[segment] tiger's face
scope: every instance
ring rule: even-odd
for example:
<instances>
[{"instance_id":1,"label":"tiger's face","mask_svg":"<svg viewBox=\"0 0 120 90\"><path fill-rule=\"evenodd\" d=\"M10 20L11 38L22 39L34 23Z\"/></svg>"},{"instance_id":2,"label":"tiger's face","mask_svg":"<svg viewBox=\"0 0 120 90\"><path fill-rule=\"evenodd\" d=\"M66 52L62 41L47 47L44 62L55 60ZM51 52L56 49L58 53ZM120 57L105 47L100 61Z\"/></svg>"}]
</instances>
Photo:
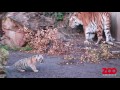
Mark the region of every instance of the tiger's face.
<instances>
[{"instance_id":1,"label":"tiger's face","mask_svg":"<svg viewBox=\"0 0 120 90\"><path fill-rule=\"evenodd\" d=\"M71 16L70 17L69 21L69 25L71 28L75 28L81 24L82 25L83 25L82 20L79 19L76 15L76 13L75 13Z\"/></svg>"},{"instance_id":2,"label":"tiger's face","mask_svg":"<svg viewBox=\"0 0 120 90\"><path fill-rule=\"evenodd\" d=\"M37 62L43 63L44 62L43 58L44 59L42 55L36 55L36 58Z\"/></svg>"}]
</instances>

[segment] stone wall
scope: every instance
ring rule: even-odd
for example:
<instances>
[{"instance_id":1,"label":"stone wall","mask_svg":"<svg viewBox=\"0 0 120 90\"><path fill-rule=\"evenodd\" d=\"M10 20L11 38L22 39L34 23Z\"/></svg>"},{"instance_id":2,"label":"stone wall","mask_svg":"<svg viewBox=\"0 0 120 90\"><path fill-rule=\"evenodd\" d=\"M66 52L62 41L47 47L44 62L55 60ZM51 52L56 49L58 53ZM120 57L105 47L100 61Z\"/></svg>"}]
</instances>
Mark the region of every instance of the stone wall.
<instances>
[{"instance_id":1,"label":"stone wall","mask_svg":"<svg viewBox=\"0 0 120 90\"><path fill-rule=\"evenodd\" d=\"M112 18L112 30L111 33L112 31L112 36L118 41L120 41L120 12L111 12Z\"/></svg>"}]
</instances>

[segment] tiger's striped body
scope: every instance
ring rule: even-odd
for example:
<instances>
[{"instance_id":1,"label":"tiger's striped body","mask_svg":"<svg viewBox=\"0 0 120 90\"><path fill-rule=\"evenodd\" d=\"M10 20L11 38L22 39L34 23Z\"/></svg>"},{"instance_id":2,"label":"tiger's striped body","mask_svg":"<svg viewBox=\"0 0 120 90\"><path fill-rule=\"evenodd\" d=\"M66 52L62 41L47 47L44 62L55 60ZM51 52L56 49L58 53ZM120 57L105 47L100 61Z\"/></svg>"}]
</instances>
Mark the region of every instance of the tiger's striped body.
<instances>
[{"instance_id":1,"label":"tiger's striped body","mask_svg":"<svg viewBox=\"0 0 120 90\"><path fill-rule=\"evenodd\" d=\"M36 65L38 62L42 63L43 61L43 56L41 55L34 55L34 56L22 59L13 64L12 66L16 68L18 71L23 72L29 68L31 68L34 72L38 72L37 68L36 70ZM11 66L6 66L7 68Z\"/></svg>"},{"instance_id":2,"label":"tiger's striped body","mask_svg":"<svg viewBox=\"0 0 120 90\"><path fill-rule=\"evenodd\" d=\"M114 40L111 35L110 30L111 26L110 23L111 25L111 20L110 13L108 12L77 12L73 13L69 20L69 25L71 28L75 28L77 26L81 24L81 26L82 24L84 29L85 35L85 39L86 37L85 43L89 43L89 41L93 41L92 40L95 36L95 34L97 34L98 40L96 44L98 44L103 38L103 32L105 33L106 41L107 42L113 41Z\"/></svg>"}]
</instances>

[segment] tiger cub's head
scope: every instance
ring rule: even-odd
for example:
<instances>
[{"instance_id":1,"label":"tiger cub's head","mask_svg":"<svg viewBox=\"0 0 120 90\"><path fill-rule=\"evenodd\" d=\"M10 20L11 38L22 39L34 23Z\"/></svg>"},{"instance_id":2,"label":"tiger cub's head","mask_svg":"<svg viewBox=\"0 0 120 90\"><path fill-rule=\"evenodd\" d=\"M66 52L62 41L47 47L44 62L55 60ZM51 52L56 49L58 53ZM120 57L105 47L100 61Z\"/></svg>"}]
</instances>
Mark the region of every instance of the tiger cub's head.
<instances>
[{"instance_id":1,"label":"tiger cub's head","mask_svg":"<svg viewBox=\"0 0 120 90\"><path fill-rule=\"evenodd\" d=\"M44 59L42 55L35 55L36 61L42 63L45 61L42 59Z\"/></svg>"},{"instance_id":2,"label":"tiger cub's head","mask_svg":"<svg viewBox=\"0 0 120 90\"><path fill-rule=\"evenodd\" d=\"M83 24L82 20L78 17L78 13L80 17L80 13L76 12L72 14L69 18L69 27L74 28L75 28L80 25L84 25Z\"/></svg>"}]
</instances>

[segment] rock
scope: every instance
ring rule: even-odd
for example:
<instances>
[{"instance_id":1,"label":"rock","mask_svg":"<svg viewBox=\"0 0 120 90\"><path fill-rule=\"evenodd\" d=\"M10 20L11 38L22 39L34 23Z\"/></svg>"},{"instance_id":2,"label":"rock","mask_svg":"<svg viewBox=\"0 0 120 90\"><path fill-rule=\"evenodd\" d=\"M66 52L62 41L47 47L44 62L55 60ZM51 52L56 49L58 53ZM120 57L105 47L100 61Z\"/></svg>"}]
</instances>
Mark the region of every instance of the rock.
<instances>
[{"instance_id":1,"label":"rock","mask_svg":"<svg viewBox=\"0 0 120 90\"><path fill-rule=\"evenodd\" d=\"M4 17L7 18L5 17L10 18L11 18L11 19L16 21L20 23L22 25L32 30L37 30L41 28L39 27L49 26L53 26L54 24L54 20L53 19L42 15L38 12L11 12L7 13L8 14Z\"/></svg>"},{"instance_id":2,"label":"rock","mask_svg":"<svg viewBox=\"0 0 120 90\"><path fill-rule=\"evenodd\" d=\"M14 47L19 47L17 48L21 47L26 44L27 37L26 39L25 35L26 33L31 32L37 32L35 31L42 29L40 28L45 29L47 25L48 26L53 26L54 24L54 20L51 19L53 18L46 17L42 15L41 16L39 12L8 12L5 16L2 21L2 31L5 33L2 38L0 43L3 44L5 44L13 48Z\"/></svg>"}]
</instances>

